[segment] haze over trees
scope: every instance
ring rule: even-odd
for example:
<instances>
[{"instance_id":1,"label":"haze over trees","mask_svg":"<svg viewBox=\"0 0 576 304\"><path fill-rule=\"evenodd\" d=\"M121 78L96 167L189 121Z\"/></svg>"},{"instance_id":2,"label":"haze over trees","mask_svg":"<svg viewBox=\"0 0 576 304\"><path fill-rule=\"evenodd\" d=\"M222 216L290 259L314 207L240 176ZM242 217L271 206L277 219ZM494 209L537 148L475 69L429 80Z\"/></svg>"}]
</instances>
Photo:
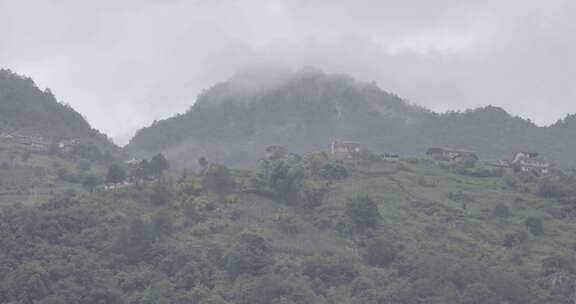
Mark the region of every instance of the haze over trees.
<instances>
[{"instance_id":1,"label":"haze over trees","mask_svg":"<svg viewBox=\"0 0 576 304\"><path fill-rule=\"evenodd\" d=\"M79 139L82 143L73 149L76 154L89 158L110 158L106 154L118 154L118 148L104 135L90 126L83 116L67 105L59 102L49 89L43 91L38 88L32 79L18 75L8 70L0 69L0 133L16 133L41 137L46 140L55 142L65 139Z\"/></svg>"},{"instance_id":2,"label":"haze over trees","mask_svg":"<svg viewBox=\"0 0 576 304\"><path fill-rule=\"evenodd\" d=\"M416 158L393 160L366 154L354 162L335 161L323 153L299 155L283 151L263 159L254 170L236 170L211 162L203 172L164 177L108 191L61 194L42 204L25 206L17 204L0 208L0 303L196 303L247 304L290 303L313 304L319 303L398 304L427 303L440 304L507 303L513 304L570 303L575 295L576 273L573 236L576 231L576 178L566 175L553 181L530 174L481 177L460 174L457 164L440 166L432 160ZM437 180L433 185L420 182L422 177Z\"/></svg>"},{"instance_id":3,"label":"haze over trees","mask_svg":"<svg viewBox=\"0 0 576 304\"><path fill-rule=\"evenodd\" d=\"M264 72L250 72L216 85L201 94L194 105L185 113L157 122L139 131L126 148L131 153L144 156L150 156L162 151L177 164L191 167L196 166L196 159L208 155L212 160L232 164L249 164L255 161L254 153L272 145L281 145L298 152L310 152L327 149L333 140L356 141L370 150L412 155L422 153L429 147L451 147L476 151L483 159L509 159L516 151L538 151L560 165L567 166L576 165L572 155L576 148L573 138L576 131L576 119L571 115L549 127L539 127L528 120L512 116L500 108L492 106L462 112L436 113L414 105L370 83L360 83L344 75L330 75L309 68L296 73L268 75Z\"/></svg>"},{"instance_id":4,"label":"haze over trees","mask_svg":"<svg viewBox=\"0 0 576 304\"><path fill-rule=\"evenodd\" d=\"M161 153L151 152L147 159L126 161L116 153L108 163L92 157L89 148L85 153L33 151L9 141L0 140L0 303L124 304L129 303L308 304L352 303L357 304L473 304L478 303L545 304L572 303L576 295L576 174L568 169L547 174L490 168L477 159L437 160L420 155L416 157L387 157L382 150L356 152L352 160L337 160L326 152L298 153L277 143L285 142L302 150L322 150L334 137L343 135L372 141L366 146L376 149L389 141L410 152L431 140L490 146L493 139L501 140L480 153L504 153L536 138L570 137L574 116L542 129L493 107L465 113L437 114L415 107L371 85L358 84L346 77L309 71L266 82L267 91L230 83L219 85L207 92L188 114L162 122L141 132L133 144L147 138L144 144L175 157L177 152L159 147L177 145L188 162L201 166L199 171L182 171ZM15 103L22 130L34 131L37 123L26 124L27 102ZM242 162L257 157L250 169L239 169L222 164L219 159ZM28 81L11 74L19 85ZM253 151L268 142L278 144ZM251 102L234 106L235 99ZM501 141L509 135L518 141ZM560 151L568 146L554 142ZM199 121L188 121L188 115Z\"/></svg>"}]
</instances>

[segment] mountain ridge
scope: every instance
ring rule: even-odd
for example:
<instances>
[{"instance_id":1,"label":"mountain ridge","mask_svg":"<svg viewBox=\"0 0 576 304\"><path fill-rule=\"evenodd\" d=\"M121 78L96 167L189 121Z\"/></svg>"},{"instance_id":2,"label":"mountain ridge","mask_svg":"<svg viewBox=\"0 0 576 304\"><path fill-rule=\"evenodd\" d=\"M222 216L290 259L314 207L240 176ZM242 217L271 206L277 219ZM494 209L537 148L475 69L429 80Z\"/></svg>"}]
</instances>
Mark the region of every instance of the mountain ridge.
<instances>
[{"instance_id":1,"label":"mountain ridge","mask_svg":"<svg viewBox=\"0 0 576 304\"><path fill-rule=\"evenodd\" d=\"M526 119L511 115L503 109L492 105L469 110L438 113L411 103L370 83L363 83L343 74L327 74L318 70L308 68L294 73L289 77L282 75L273 85L243 90L246 86L237 85L236 79L242 79L242 75L235 75L231 80L217 84L200 94L196 102L187 112L155 123L138 131L126 147L129 153L146 156L162 151L184 166L194 166L197 157L210 156L215 160L231 164L238 164L253 160L246 155L261 150L270 145L281 145L298 152L326 150L332 140L348 140L360 142L364 147L376 151L401 153L407 155L421 153L429 146L449 146L477 151L484 158L503 159L520 150L536 151L550 155L551 159L563 166L576 166L571 156L576 147L569 143L576 133L576 120L572 115L550 126L541 127Z\"/></svg>"},{"instance_id":2,"label":"mountain ridge","mask_svg":"<svg viewBox=\"0 0 576 304\"><path fill-rule=\"evenodd\" d=\"M119 148L104 134L92 127L81 114L68 105L58 102L55 96L49 89L41 90L31 78L19 75L7 69L0 69L0 133L39 137L48 142L59 142L63 140L78 140L87 147L93 150L97 148L103 153L120 153Z\"/></svg>"}]
</instances>

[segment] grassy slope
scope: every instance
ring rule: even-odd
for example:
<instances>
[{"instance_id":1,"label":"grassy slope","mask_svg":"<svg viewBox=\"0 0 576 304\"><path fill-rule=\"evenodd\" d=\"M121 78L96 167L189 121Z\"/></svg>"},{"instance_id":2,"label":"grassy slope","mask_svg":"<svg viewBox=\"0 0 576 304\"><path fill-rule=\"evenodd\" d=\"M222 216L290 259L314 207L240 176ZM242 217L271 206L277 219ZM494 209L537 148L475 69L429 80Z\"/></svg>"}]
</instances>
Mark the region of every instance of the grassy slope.
<instances>
[{"instance_id":1,"label":"grassy slope","mask_svg":"<svg viewBox=\"0 0 576 304\"><path fill-rule=\"evenodd\" d=\"M58 177L57 173L58 169L63 168L67 171L80 174L85 174L89 171L78 169L77 165L78 161L77 159L55 155L31 152L29 157L25 162L21 157L26 151L26 149L16 144L4 142L0 142L0 164L6 163L8 168L0 168L0 206L10 205L14 203L33 204L44 202L52 198L55 194L71 190L82 191L81 187L79 183L73 183L64 181ZM92 165L91 171L102 173L103 169L96 165Z\"/></svg>"},{"instance_id":2,"label":"grassy slope","mask_svg":"<svg viewBox=\"0 0 576 304\"><path fill-rule=\"evenodd\" d=\"M468 177L453 173L430 162L422 160L418 164L386 162L364 164L355 169L351 177L333 184L322 206L311 210L287 206L270 199L251 194L240 194L208 213L207 220L175 234L175 238L189 241L208 240L219 243L233 240L235 236L244 231L256 232L268 240L275 249L287 259L325 252L344 255L359 260L361 256L353 241L337 231L338 227L346 222L344 211L347 200L358 195L370 195L380 198L379 210L384 219L383 226L374 233L392 235L403 243L406 253L410 254L424 248L453 253L459 256L485 262L490 265L514 265L535 273L540 271L542 259L554 255L564 255L571 252L576 232L576 224L568 219L555 219L546 211L555 208L556 203L538 197L524 189L516 190L508 187L502 177L486 178ZM143 198L124 201L123 213L132 216L136 209L139 216L150 216L160 208L149 203L142 205ZM544 220L545 234L541 236L533 236L528 231L524 221L530 217L537 217ZM528 235L527 240L512 248L501 246L506 234L523 232ZM278 217L289 217L299 233L284 233L278 223ZM508 218L493 216L491 211L499 204L505 204L511 210ZM462 192L470 198L464 211L461 202L450 199L448 194ZM177 204L170 211L183 222L182 215ZM430 185L419 185L419 176L424 176ZM512 264L511 260L522 261L520 265ZM185 194L178 199L186 200ZM132 192L136 190L120 190Z\"/></svg>"},{"instance_id":3,"label":"grassy slope","mask_svg":"<svg viewBox=\"0 0 576 304\"><path fill-rule=\"evenodd\" d=\"M524 190L515 190L507 187L503 178L482 178L461 176L440 168L436 165L424 161L417 165L411 164L406 165L407 170L377 177L359 177L345 182L339 186L340 190L339 196L343 198L348 193L370 193L382 197L381 211L390 229L404 240L412 244L413 248L418 248L419 244L433 240L435 245L443 250L454 251L459 255L481 260L491 263L508 263L517 255L521 255L525 263L522 268L539 272L542 258L556 254L565 254L570 252L576 229L576 225L569 220L555 219L546 212L557 203L542 199ZM536 217L544 219L545 235L536 237L531 236L517 248L506 248L501 245L505 234L527 231L524 221L529 217ZM464 211L460 203L448 198L450 193L461 191L471 198ZM492 211L499 204L505 204L510 210L510 218L500 218L492 215ZM423 186L418 183L419 176L425 176L428 181L433 181L434 186ZM430 207L420 207L415 202L429 203ZM343 200L330 202L342 208Z\"/></svg>"},{"instance_id":4,"label":"grassy slope","mask_svg":"<svg viewBox=\"0 0 576 304\"><path fill-rule=\"evenodd\" d=\"M118 235L135 219L153 220L161 212L170 219L174 229L154 241L159 248L179 248L187 252L199 248L205 251L214 250L211 259L220 260L230 252L241 234L248 232L263 236L273 248L275 264L273 271L279 272L283 269L299 269L303 263L318 254L328 254L347 258L365 276L373 275L389 281L371 283L401 290L404 282L392 269L378 269L367 265L363 260L364 249L360 244L364 236L349 234L345 210L348 199L361 195L369 195L379 198L378 208L384 219L381 227L370 231L370 237L379 236L397 240L404 247L400 255L409 259L422 252L457 257L467 261L477 261L482 265L514 270L534 278L540 276L543 258L557 255L568 256L572 254L576 223L568 219L557 219L550 215L550 209L557 207L555 202L542 199L534 195L535 184L523 183L518 187L509 186L508 177L481 178L458 175L427 160L411 161L383 161L362 163L350 167L350 177L333 183L321 206L312 209L289 206L255 194L236 192L226 195L209 194L201 190L200 176L190 175L185 178L169 178L167 182L173 197L168 205L155 205L149 200L155 183L137 185L132 187L78 197L74 205L65 208L84 210L97 218L94 228L86 229L70 240L80 239L87 244L84 249L96 255L104 267L111 265L112 277L105 279L114 286L115 280L129 273L137 276L138 267L144 267L159 275L158 265L142 263L137 267L115 263L119 256L109 253L111 248L116 248ZM236 299L246 278L235 281L220 273L213 293L217 293L231 303L248 303ZM204 219L187 226L182 204L188 201L205 206L202 212ZM524 222L529 217L538 217L544 220L545 232L542 236L531 236ZM528 236L525 240L510 249L501 245L506 234L523 232ZM346 289L338 288L323 296L331 303L349 303L338 295ZM507 219L492 215L492 210L499 204L504 204L510 208L510 215ZM128 297L140 297L160 283L153 279L140 293L125 290ZM461 201L450 199L450 193L458 193L462 197L467 197L467 207L463 210ZM250 173L235 171L236 178L241 184L248 180ZM165 258L161 255L153 259L157 261ZM288 224L282 224L282 219L289 219Z\"/></svg>"}]
</instances>

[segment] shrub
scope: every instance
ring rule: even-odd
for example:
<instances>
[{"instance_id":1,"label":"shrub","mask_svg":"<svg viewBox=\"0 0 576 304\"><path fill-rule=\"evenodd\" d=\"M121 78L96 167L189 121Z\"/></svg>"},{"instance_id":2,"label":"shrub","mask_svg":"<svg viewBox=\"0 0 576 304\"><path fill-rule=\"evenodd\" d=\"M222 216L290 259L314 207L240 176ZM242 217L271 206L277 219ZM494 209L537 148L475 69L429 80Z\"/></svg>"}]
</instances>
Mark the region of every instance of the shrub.
<instances>
[{"instance_id":1,"label":"shrub","mask_svg":"<svg viewBox=\"0 0 576 304\"><path fill-rule=\"evenodd\" d=\"M539 236L544 234L544 226L542 220L538 218L531 217L531 218L526 219L525 224L528 228L531 233L536 236Z\"/></svg>"},{"instance_id":2,"label":"shrub","mask_svg":"<svg viewBox=\"0 0 576 304\"><path fill-rule=\"evenodd\" d=\"M120 252L124 254L128 263L138 263L151 257L152 250L152 246L156 238L153 227L150 222L138 218L131 221L128 227L120 233L117 245Z\"/></svg>"},{"instance_id":3,"label":"shrub","mask_svg":"<svg viewBox=\"0 0 576 304\"><path fill-rule=\"evenodd\" d=\"M403 163L402 162L398 162L396 165L396 169L399 171L411 171L410 168Z\"/></svg>"},{"instance_id":4,"label":"shrub","mask_svg":"<svg viewBox=\"0 0 576 304\"><path fill-rule=\"evenodd\" d=\"M91 168L91 163L89 161L85 160L80 160L76 165L77 169L84 171L89 171Z\"/></svg>"},{"instance_id":5,"label":"shrub","mask_svg":"<svg viewBox=\"0 0 576 304\"><path fill-rule=\"evenodd\" d=\"M321 154L317 155L313 155L308 159L309 164L308 166L312 176L313 176L328 180L339 180L344 179L348 176L348 172L343 163L338 161L330 160L327 155Z\"/></svg>"},{"instance_id":6,"label":"shrub","mask_svg":"<svg viewBox=\"0 0 576 304\"><path fill-rule=\"evenodd\" d=\"M405 159L406 162L412 164L417 164L419 163L419 159L415 157L409 157Z\"/></svg>"},{"instance_id":7,"label":"shrub","mask_svg":"<svg viewBox=\"0 0 576 304\"><path fill-rule=\"evenodd\" d=\"M454 201L459 202L473 202L474 200L473 198L464 192L460 191L456 191L458 192L452 192L448 193L448 198Z\"/></svg>"},{"instance_id":8,"label":"shrub","mask_svg":"<svg viewBox=\"0 0 576 304\"><path fill-rule=\"evenodd\" d=\"M150 199L153 204L158 205L166 205L171 199L172 195L169 188L167 183L162 181L158 181L155 185L153 191L150 196Z\"/></svg>"},{"instance_id":9,"label":"shrub","mask_svg":"<svg viewBox=\"0 0 576 304\"><path fill-rule=\"evenodd\" d=\"M378 209L378 205L376 201L373 197L365 196L360 196L350 200L349 201L346 206L346 214L354 226L361 229L372 228L376 228L380 223L382 218L380 214Z\"/></svg>"},{"instance_id":10,"label":"shrub","mask_svg":"<svg viewBox=\"0 0 576 304\"><path fill-rule=\"evenodd\" d=\"M78 183L82 182L81 178L77 175L67 169L63 167L61 167L56 172L59 179L66 182L73 183Z\"/></svg>"},{"instance_id":11,"label":"shrub","mask_svg":"<svg viewBox=\"0 0 576 304\"><path fill-rule=\"evenodd\" d=\"M525 231L520 233L509 233L505 234L502 243L503 246L509 248L513 247L527 239L527 235Z\"/></svg>"},{"instance_id":12,"label":"shrub","mask_svg":"<svg viewBox=\"0 0 576 304\"><path fill-rule=\"evenodd\" d=\"M110 166L108 170L106 178L106 182L111 183L121 183L125 181L126 175L125 169L121 166L117 164L113 164L115 165Z\"/></svg>"},{"instance_id":13,"label":"shrub","mask_svg":"<svg viewBox=\"0 0 576 304\"><path fill-rule=\"evenodd\" d=\"M370 161L370 162L381 161L382 159L383 158L379 155L371 151L364 149L363 149L359 152L355 153L355 158L359 160Z\"/></svg>"},{"instance_id":14,"label":"shrub","mask_svg":"<svg viewBox=\"0 0 576 304\"><path fill-rule=\"evenodd\" d=\"M543 179L538 184L538 189L537 194L542 197L549 198L560 198L568 196L572 190L570 188L562 184L561 181L554 181L547 179Z\"/></svg>"},{"instance_id":15,"label":"shrub","mask_svg":"<svg viewBox=\"0 0 576 304\"><path fill-rule=\"evenodd\" d=\"M244 233L239 238L227 256L226 260L226 270L233 278L243 274L258 274L267 266L273 263L273 258L271 249L265 239L258 235L250 233Z\"/></svg>"},{"instance_id":16,"label":"shrub","mask_svg":"<svg viewBox=\"0 0 576 304\"><path fill-rule=\"evenodd\" d=\"M368 264L373 266L378 267L384 268L390 266L399 256L400 248L395 242L388 240L384 238L377 238L368 241L365 252L365 259Z\"/></svg>"},{"instance_id":17,"label":"shrub","mask_svg":"<svg viewBox=\"0 0 576 304\"><path fill-rule=\"evenodd\" d=\"M101 183L100 179L97 175L93 174L88 174L84 179L82 183L83 188L87 191L89 192L93 192L97 186Z\"/></svg>"},{"instance_id":18,"label":"shrub","mask_svg":"<svg viewBox=\"0 0 576 304\"><path fill-rule=\"evenodd\" d=\"M544 275L548 275L559 272L564 272L571 273L575 271L573 264L565 257L557 255L545 258L542 262L542 271Z\"/></svg>"},{"instance_id":19,"label":"shrub","mask_svg":"<svg viewBox=\"0 0 576 304\"><path fill-rule=\"evenodd\" d=\"M279 229L283 232L290 234L296 234L300 232L300 230L296 221L295 217L289 215L283 214L282 215L278 215L276 219L276 223Z\"/></svg>"},{"instance_id":20,"label":"shrub","mask_svg":"<svg viewBox=\"0 0 576 304\"><path fill-rule=\"evenodd\" d=\"M174 227L173 224L172 219L169 214L165 211L161 210L153 215L151 219L151 224L154 229L155 232L161 232L159 233L169 234L173 231Z\"/></svg>"},{"instance_id":21,"label":"shrub","mask_svg":"<svg viewBox=\"0 0 576 304\"><path fill-rule=\"evenodd\" d=\"M306 261L303 265L303 274L313 279L318 279L329 286L334 286L342 284L347 284L354 280L358 276L358 271L352 262L344 258L332 256L333 257L316 257Z\"/></svg>"},{"instance_id":22,"label":"shrub","mask_svg":"<svg viewBox=\"0 0 576 304\"><path fill-rule=\"evenodd\" d=\"M239 304L287 304L298 303L303 304L314 303L318 303L318 300L311 289L306 284L302 279L291 277L288 278L278 274L266 274L266 275L253 279L243 284L237 288L237 293L236 297ZM243 280L245 282L248 278Z\"/></svg>"},{"instance_id":23,"label":"shrub","mask_svg":"<svg viewBox=\"0 0 576 304\"><path fill-rule=\"evenodd\" d=\"M530 303L531 297L534 293L528 288L529 284L523 277L516 273L507 269L493 269L487 278L485 282L491 290L500 300L495 303Z\"/></svg>"},{"instance_id":24,"label":"shrub","mask_svg":"<svg viewBox=\"0 0 576 304\"><path fill-rule=\"evenodd\" d=\"M498 204L493 208L492 213L493 216L498 217L506 218L510 216L510 211L508 207L504 204L500 203L501 204Z\"/></svg>"},{"instance_id":25,"label":"shrub","mask_svg":"<svg viewBox=\"0 0 576 304\"><path fill-rule=\"evenodd\" d=\"M296 204L300 197L303 185L305 174L301 167L291 165L283 161L277 161L270 166L267 176L267 183L277 198L288 204Z\"/></svg>"},{"instance_id":26,"label":"shrub","mask_svg":"<svg viewBox=\"0 0 576 304\"><path fill-rule=\"evenodd\" d=\"M196 203L195 199L191 199L182 203L181 207L185 218L185 225L188 226L198 223L204 220L205 216L203 211L200 205Z\"/></svg>"},{"instance_id":27,"label":"shrub","mask_svg":"<svg viewBox=\"0 0 576 304\"><path fill-rule=\"evenodd\" d=\"M303 184L301 196L300 201L300 205L304 207L311 208L319 207L322 204L324 197L328 190L328 186L324 183L312 182L307 182Z\"/></svg>"},{"instance_id":28,"label":"shrub","mask_svg":"<svg viewBox=\"0 0 576 304\"><path fill-rule=\"evenodd\" d=\"M152 158L148 164L148 172L159 177L162 175L165 170L168 170L169 166L168 160L167 160L163 154L157 154Z\"/></svg>"},{"instance_id":29,"label":"shrub","mask_svg":"<svg viewBox=\"0 0 576 304\"><path fill-rule=\"evenodd\" d=\"M220 193L227 193L233 190L236 186L236 182L232 176L229 169L223 165L215 164L211 164L208 168L204 174L202 181L202 185L204 189L211 192Z\"/></svg>"},{"instance_id":30,"label":"shrub","mask_svg":"<svg viewBox=\"0 0 576 304\"><path fill-rule=\"evenodd\" d=\"M504 170L503 170L499 168L495 169L491 169L482 167L477 168L473 167L457 167L456 171L457 173L465 176L480 177L502 177L504 174Z\"/></svg>"},{"instance_id":31,"label":"shrub","mask_svg":"<svg viewBox=\"0 0 576 304\"><path fill-rule=\"evenodd\" d=\"M424 176L420 175L417 179L417 183L419 186L426 187L434 187L438 185L438 182L434 180L430 181Z\"/></svg>"}]
</instances>

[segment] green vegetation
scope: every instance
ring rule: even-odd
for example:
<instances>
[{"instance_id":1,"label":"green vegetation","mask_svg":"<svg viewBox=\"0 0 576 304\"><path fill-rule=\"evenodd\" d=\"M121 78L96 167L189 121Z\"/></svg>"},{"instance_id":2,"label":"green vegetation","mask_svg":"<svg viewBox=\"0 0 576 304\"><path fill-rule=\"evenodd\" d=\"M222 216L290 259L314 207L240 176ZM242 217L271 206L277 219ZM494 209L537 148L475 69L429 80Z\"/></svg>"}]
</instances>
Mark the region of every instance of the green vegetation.
<instances>
[{"instance_id":1,"label":"green vegetation","mask_svg":"<svg viewBox=\"0 0 576 304\"><path fill-rule=\"evenodd\" d=\"M106 178L106 182L109 183L121 183L125 181L126 177L126 172L124 168L120 165L118 164L114 164L108 168L108 170Z\"/></svg>"},{"instance_id":2,"label":"green vegetation","mask_svg":"<svg viewBox=\"0 0 576 304\"><path fill-rule=\"evenodd\" d=\"M234 170L218 164L206 163L202 172L143 179L128 186L106 191L94 187L106 174L106 170L86 174L83 187L94 192L67 192L39 205L15 204L3 207L0 214L0 303L210 303L229 304L278 303L393 303L397 304L430 303L446 304L457 303L570 303L575 295L576 265L574 259L576 226L573 213L563 211L576 208L574 178L566 176L543 179L536 176L472 176L424 159L395 160L367 159L350 163L335 161L321 154L301 156L285 152L267 157L254 171ZM551 195L541 187L550 183L566 185L563 195ZM77 166L63 162L53 166L77 170ZM132 176L137 167L126 168L127 176ZM27 162L34 163L38 156L31 154Z\"/></svg>"},{"instance_id":3,"label":"green vegetation","mask_svg":"<svg viewBox=\"0 0 576 304\"><path fill-rule=\"evenodd\" d=\"M251 78L268 79L272 75L242 75L205 90L191 108L186 113L156 122L138 132L127 147L128 152L138 155L150 156L161 151L166 151L171 162L186 167L194 167L200 157L207 157L211 160L231 165L242 165L253 164L262 150L271 145L282 145L293 151L306 152L325 151L333 139L350 140L360 143L363 148L406 155L415 155L430 147L444 146L476 151L481 159L510 159L515 152L528 150L540 153L557 165L576 167L574 133L576 129L576 115L571 115L549 127L539 127L529 120L512 116L501 108L491 106L460 112L436 113L409 103L394 94L385 91L373 84L359 82L347 76L327 74L317 70L305 69L289 75L283 75L282 80L272 86L255 87L247 91L235 82L249 83ZM461 168L463 173L479 177L500 174L498 170Z\"/></svg>"},{"instance_id":4,"label":"green vegetation","mask_svg":"<svg viewBox=\"0 0 576 304\"><path fill-rule=\"evenodd\" d=\"M49 200L56 194L69 191L92 191L100 182L99 176L103 175L104 166L71 154L67 155L33 151L12 143L0 141L0 205L10 205L16 203L35 204Z\"/></svg>"},{"instance_id":5,"label":"green vegetation","mask_svg":"<svg viewBox=\"0 0 576 304\"><path fill-rule=\"evenodd\" d=\"M68 152L82 158L97 161L109 161L120 154L119 148L109 141L105 135L92 128L82 116L68 105L58 102L55 97L49 89L43 91L38 88L32 79L20 76L8 70L0 69L0 134L16 134L39 137L48 142L50 152L56 152L59 141L74 139L79 140L78 144L71 146ZM22 160L26 160L26 155L22 154Z\"/></svg>"}]
</instances>

